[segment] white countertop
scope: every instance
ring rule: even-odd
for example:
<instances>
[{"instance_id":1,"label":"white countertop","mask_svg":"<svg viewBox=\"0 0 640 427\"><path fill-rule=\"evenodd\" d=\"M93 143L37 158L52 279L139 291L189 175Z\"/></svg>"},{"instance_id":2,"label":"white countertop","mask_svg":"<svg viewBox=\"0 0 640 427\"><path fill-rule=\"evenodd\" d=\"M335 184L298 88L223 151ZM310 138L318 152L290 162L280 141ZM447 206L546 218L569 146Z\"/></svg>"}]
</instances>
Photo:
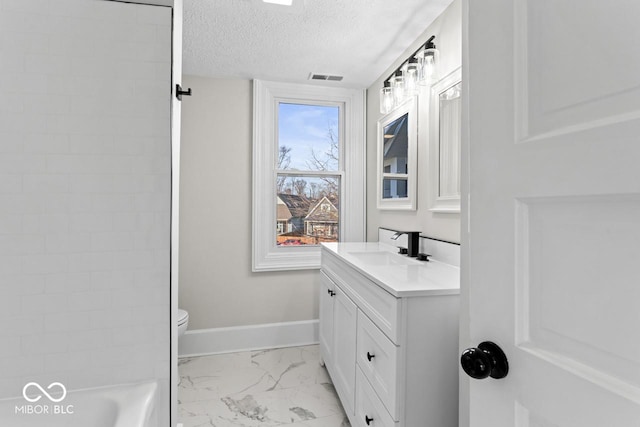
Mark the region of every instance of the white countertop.
<instances>
[{"instance_id":1,"label":"white countertop","mask_svg":"<svg viewBox=\"0 0 640 427\"><path fill-rule=\"evenodd\" d=\"M460 268L431 259L428 263L397 254L397 248L383 243L373 242L341 242L339 243L322 243L322 250L330 253L341 259L391 294L398 297L459 294Z\"/></svg>"}]
</instances>

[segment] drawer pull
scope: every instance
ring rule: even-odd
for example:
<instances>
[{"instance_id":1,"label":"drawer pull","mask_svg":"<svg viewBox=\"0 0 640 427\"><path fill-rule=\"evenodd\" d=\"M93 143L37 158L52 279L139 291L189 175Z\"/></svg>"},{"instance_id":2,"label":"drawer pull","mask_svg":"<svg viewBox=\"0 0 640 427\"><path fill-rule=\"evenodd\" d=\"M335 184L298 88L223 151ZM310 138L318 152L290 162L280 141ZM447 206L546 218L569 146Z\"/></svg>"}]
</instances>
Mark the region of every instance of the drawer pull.
<instances>
[{"instance_id":1,"label":"drawer pull","mask_svg":"<svg viewBox=\"0 0 640 427\"><path fill-rule=\"evenodd\" d=\"M367 358L369 362L375 357L375 354L370 354L368 351L367 354Z\"/></svg>"},{"instance_id":2,"label":"drawer pull","mask_svg":"<svg viewBox=\"0 0 640 427\"><path fill-rule=\"evenodd\" d=\"M335 292L329 289L328 290L328 293L332 298L335 294Z\"/></svg>"},{"instance_id":3,"label":"drawer pull","mask_svg":"<svg viewBox=\"0 0 640 427\"><path fill-rule=\"evenodd\" d=\"M369 418L366 414L365 417L365 421L367 425L371 425L370 424L373 420L373 418Z\"/></svg>"}]
</instances>

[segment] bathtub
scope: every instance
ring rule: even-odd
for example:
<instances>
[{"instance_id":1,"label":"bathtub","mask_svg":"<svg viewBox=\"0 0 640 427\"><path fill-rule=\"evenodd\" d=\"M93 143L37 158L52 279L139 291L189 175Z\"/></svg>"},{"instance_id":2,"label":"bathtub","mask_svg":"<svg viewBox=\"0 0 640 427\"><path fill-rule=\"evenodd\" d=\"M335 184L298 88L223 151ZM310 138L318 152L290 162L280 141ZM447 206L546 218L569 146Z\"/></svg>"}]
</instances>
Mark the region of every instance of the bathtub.
<instances>
[{"instance_id":1,"label":"bathtub","mask_svg":"<svg viewBox=\"0 0 640 427\"><path fill-rule=\"evenodd\" d=\"M156 401L157 383L130 384L72 391L66 392L60 383L53 383L46 386L40 386L34 383L28 383L23 391L27 396L0 400L0 426L5 427L131 427L157 427Z\"/></svg>"}]
</instances>

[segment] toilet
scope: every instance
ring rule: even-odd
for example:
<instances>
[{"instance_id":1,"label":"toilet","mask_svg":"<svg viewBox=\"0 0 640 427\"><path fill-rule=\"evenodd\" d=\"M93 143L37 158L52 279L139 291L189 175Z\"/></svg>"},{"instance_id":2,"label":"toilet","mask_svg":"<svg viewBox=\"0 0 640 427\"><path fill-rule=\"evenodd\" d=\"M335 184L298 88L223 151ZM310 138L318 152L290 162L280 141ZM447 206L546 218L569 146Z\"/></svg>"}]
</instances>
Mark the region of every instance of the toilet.
<instances>
[{"instance_id":1,"label":"toilet","mask_svg":"<svg viewBox=\"0 0 640 427\"><path fill-rule=\"evenodd\" d=\"M183 335L186 331L188 326L189 316L188 312L184 310L180 309L178 309L178 336L179 336Z\"/></svg>"}]
</instances>

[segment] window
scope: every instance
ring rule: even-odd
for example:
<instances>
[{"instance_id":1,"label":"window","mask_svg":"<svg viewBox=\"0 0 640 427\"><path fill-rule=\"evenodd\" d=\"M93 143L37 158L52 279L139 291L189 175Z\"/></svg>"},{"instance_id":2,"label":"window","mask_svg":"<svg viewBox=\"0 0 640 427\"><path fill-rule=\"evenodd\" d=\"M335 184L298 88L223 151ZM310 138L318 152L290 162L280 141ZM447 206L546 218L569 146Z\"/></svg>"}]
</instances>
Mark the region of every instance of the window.
<instances>
[{"instance_id":1,"label":"window","mask_svg":"<svg viewBox=\"0 0 640 427\"><path fill-rule=\"evenodd\" d=\"M318 268L320 264L320 242L362 241L365 235L364 198L365 178L364 91L261 81L255 80L254 84L253 211L253 271L262 271Z\"/></svg>"},{"instance_id":2,"label":"window","mask_svg":"<svg viewBox=\"0 0 640 427\"><path fill-rule=\"evenodd\" d=\"M276 245L316 245L322 242L338 242L341 169L341 151L340 136L342 132L340 105L335 105L290 103L279 101L278 105L277 126L278 132L277 136L276 193L278 232L276 239ZM333 230L328 234L325 230ZM278 226L285 223L284 227Z\"/></svg>"}]
</instances>

